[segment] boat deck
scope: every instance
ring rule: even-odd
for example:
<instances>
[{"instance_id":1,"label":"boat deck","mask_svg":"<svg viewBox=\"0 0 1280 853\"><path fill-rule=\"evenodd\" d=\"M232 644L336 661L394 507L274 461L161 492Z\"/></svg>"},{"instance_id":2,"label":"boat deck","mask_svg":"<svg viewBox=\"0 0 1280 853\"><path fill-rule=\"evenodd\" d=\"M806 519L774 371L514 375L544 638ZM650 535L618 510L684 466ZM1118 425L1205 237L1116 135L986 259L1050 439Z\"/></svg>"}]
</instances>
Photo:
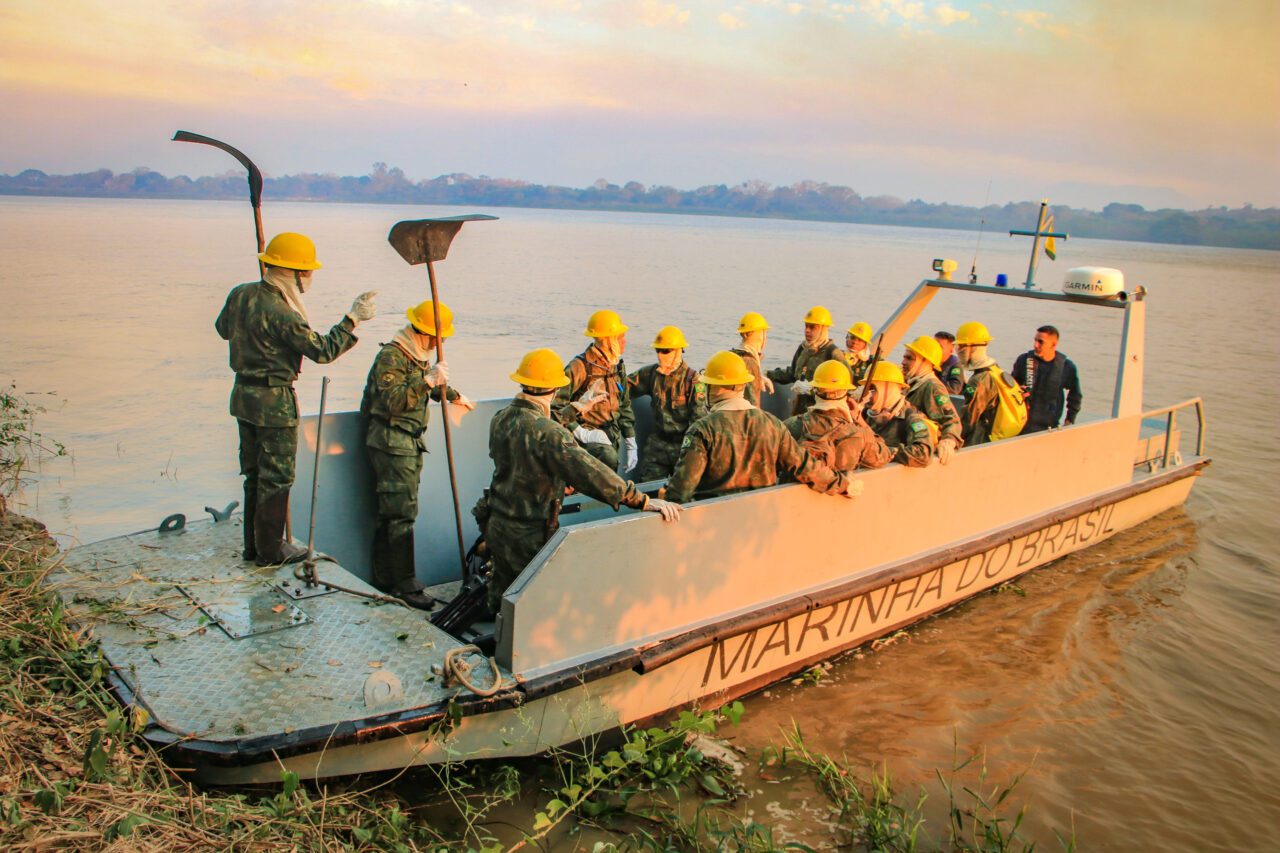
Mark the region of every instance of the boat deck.
<instances>
[{"instance_id":1,"label":"boat deck","mask_svg":"<svg viewBox=\"0 0 1280 853\"><path fill-rule=\"evenodd\" d=\"M234 741L324 727L447 703L459 688L444 688L430 666L441 663L447 651L466 644L432 625L424 612L332 591L309 595L289 567L261 568L240 559L241 525L239 516L220 522L194 522L175 532L146 531L74 548L49 579L78 623L91 628L115 674L150 714L152 722L179 737L215 741ZM319 579L374 594L376 590L333 562L320 561ZM478 683L491 684L492 673L485 659L469 656Z\"/></svg>"}]
</instances>

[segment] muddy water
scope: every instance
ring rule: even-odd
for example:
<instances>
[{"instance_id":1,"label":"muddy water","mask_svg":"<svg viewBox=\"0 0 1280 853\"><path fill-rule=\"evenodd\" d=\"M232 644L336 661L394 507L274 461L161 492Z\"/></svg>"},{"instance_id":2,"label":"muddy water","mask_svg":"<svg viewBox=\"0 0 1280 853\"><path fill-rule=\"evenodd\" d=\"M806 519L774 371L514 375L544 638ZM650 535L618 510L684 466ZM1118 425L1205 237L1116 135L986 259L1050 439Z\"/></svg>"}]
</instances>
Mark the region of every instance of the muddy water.
<instances>
[{"instance_id":1,"label":"muddy water","mask_svg":"<svg viewBox=\"0 0 1280 853\"><path fill-rule=\"evenodd\" d=\"M1276 444L1280 259L1272 254L1071 239L1040 271L1041 281L1053 288L1070 265L1116 265L1150 290L1146 401L1152 408L1202 394L1208 405L1210 467L1184 508L1027 576L1015 591L986 595L921 625L891 644L841 661L816 685L784 685L749 700L747 717L730 735L754 757L797 721L811 746L889 769L901 790L927 789L926 812L941 827L947 804L934 772L975 751L985 751L990 787L1028 771L1013 797L1031 808L1023 828L1046 849L1056 848L1053 831L1072 832L1085 849L1273 849L1280 831L1280 647L1277 542L1280 454ZM88 540L155 525L166 513L225 503L238 495L225 347L211 329L229 285L255 276L247 204L0 198L0 378L28 391L51 391L42 430L66 443L74 456L48 465L26 492L34 511L65 541ZM582 346L580 327L590 309L616 307L633 327L630 363L643 364L645 338L666 322L683 325L695 364L733 341L736 318L747 309L763 311L775 327L765 360L778 364L792 352L808 305L827 304L840 323L883 320L940 255L971 264L975 235L959 232L725 219L498 210L501 222L468 225L439 271L443 293L460 321L449 351L453 380L473 397L507 395L506 374L524 349L550 344L566 356ZM306 300L316 326L336 321L359 289L378 287L384 314L362 328L360 347L326 369L334 408L354 408L376 342L389 339L405 306L425 297L425 273L405 266L384 242L390 223L431 214L428 208L267 203L267 230L301 230L316 237L325 266ZM1063 329L1062 349L1082 368L1086 416L1109 411L1119 321L1107 312L1014 300L968 302L944 294L919 323L923 333L982 318L996 336L992 354L1008 367L1043 321ZM772 774L747 779L753 794L741 808L800 841L828 843L825 808L807 785ZM1020 282L1026 267L1023 241L987 234L977 263L984 281L1001 271ZM304 409L315 410L321 371L310 365L299 387ZM964 507L922 508L920 524L933 512L964 512Z\"/></svg>"}]
</instances>

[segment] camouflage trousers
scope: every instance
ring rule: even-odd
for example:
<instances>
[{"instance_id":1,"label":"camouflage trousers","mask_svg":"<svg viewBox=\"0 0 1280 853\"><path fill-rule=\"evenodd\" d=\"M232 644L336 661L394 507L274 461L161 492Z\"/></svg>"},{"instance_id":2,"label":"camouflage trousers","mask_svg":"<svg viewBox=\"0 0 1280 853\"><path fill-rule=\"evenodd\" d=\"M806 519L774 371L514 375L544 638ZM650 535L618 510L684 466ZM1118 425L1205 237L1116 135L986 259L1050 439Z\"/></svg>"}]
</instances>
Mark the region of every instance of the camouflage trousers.
<instances>
[{"instance_id":1,"label":"camouflage trousers","mask_svg":"<svg viewBox=\"0 0 1280 853\"><path fill-rule=\"evenodd\" d=\"M485 540L493 559L493 570L488 591L488 602L491 612L498 613L503 595L508 587L536 555L547 540L546 524L542 522L525 522L507 519L493 513L489 518L484 532Z\"/></svg>"},{"instance_id":2,"label":"camouflage trousers","mask_svg":"<svg viewBox=\"0 0 1280 853\"><path fill-rule=\"evenodd\" d=\"M680 456L682 441L665 438L656 434L650 434L640 454L640 461L633 475L634 482L640 483L669 478L673 472Z\"/></svg>"},{"instance_id":3,"label":"camouflage trousers","mask_svg":"<svg viewBox=\"0 0 1280 853\"><path fill-rule=\"evenodd\" d=\"M246 512L249 504L264 501L290 490L294 481L297 446L297 427L261 427L242 420L237 420L240 435L239 456L240 472L245 479Z\"/></svg>"},{"instance_id":4,"label":"camouflage trousers","mask_svg":"<svg viewBox=\"0 0 1280 853\"><path fill-rule=\"evenodd\" d=\"M393 539L413 532L418 512L418 492L423 463L422 454L404 455L393 455L379 449L367 447L366 451L374 472L378 523L387 526L387 535Z\"/></svg>"}]
</instances>

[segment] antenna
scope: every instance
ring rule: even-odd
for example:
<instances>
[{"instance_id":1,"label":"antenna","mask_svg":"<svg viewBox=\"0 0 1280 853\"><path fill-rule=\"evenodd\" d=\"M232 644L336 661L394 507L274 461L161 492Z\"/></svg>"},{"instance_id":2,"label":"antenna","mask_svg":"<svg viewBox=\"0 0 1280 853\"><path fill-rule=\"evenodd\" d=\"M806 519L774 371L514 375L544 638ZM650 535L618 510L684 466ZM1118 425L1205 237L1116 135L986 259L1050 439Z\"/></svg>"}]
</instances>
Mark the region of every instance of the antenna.
<instances>
[{"instance_id":1,"label":"antenna","mask_svg":"<svg viewBox=\"0 0 1280 853\"><path fill-rule=\"evenodd\" d=\"M980 221L980 227L969 279L970 284L977 284L976 263L985 227L985 215ZM989 179L988 185L984 199L983 210L988 206L991 188L993 179Z\"/></svg>"}]
</instances>

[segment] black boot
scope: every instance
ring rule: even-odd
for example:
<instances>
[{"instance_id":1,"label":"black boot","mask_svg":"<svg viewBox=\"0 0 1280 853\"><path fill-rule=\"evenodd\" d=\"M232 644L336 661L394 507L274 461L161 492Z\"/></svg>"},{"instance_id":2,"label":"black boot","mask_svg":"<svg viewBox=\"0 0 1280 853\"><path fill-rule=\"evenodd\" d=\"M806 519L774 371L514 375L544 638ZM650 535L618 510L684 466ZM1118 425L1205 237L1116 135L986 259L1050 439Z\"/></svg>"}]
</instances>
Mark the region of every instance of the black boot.
<instances>
[{"instance_id":1,"label":"black boot","mask_svg":"<svg viewBox=\"0 0 1280 853\"><path fill-rule=\"evenodd\" d=\"M255 535L256 491L256 486L251 486L246 482L244 489L244 504L242 517L243 537L244 546L242 556L245 561L252 561L256 559L257 553Z\"/></svg>"},{"instance_id":2,"label":"black boot","mask_svg":"<svg viewBox=\"0 0 1280 853\"><path fill-rule=\"evenodd\" d=\"M387 570L391 583L391 594L400 599L413 608L429 611L437 605L435 599L424 592L420 583L416 577L414 540L413 531L388 540L388 555Z\"/></svg>"},{"instance_id":3,"label":"black boot","mask_svg":"<svg viewBox=\"0 0 1280 853\"><path fill-rule=\"evenodd\" d=\"M301 562L307 556L307 549L295 545L285 540L285 532L288 509L289 492L286 491L265 499L259 497L254 516L254 526L256 549L256 565L261 566L269 566Z\"/></svg>"},{"instance_id":4,"label":"black boot","mask_svg":"<svg viewBox=\"0 0 1280 853\"><path fill-rule=\"evenodd\" d=\"M390 564L390 546L386 521L380 521L374 531L371 552L371 581L373 586L385 593L392 593L394 589L394 582Z\"/></svg>"}]
</instances>

